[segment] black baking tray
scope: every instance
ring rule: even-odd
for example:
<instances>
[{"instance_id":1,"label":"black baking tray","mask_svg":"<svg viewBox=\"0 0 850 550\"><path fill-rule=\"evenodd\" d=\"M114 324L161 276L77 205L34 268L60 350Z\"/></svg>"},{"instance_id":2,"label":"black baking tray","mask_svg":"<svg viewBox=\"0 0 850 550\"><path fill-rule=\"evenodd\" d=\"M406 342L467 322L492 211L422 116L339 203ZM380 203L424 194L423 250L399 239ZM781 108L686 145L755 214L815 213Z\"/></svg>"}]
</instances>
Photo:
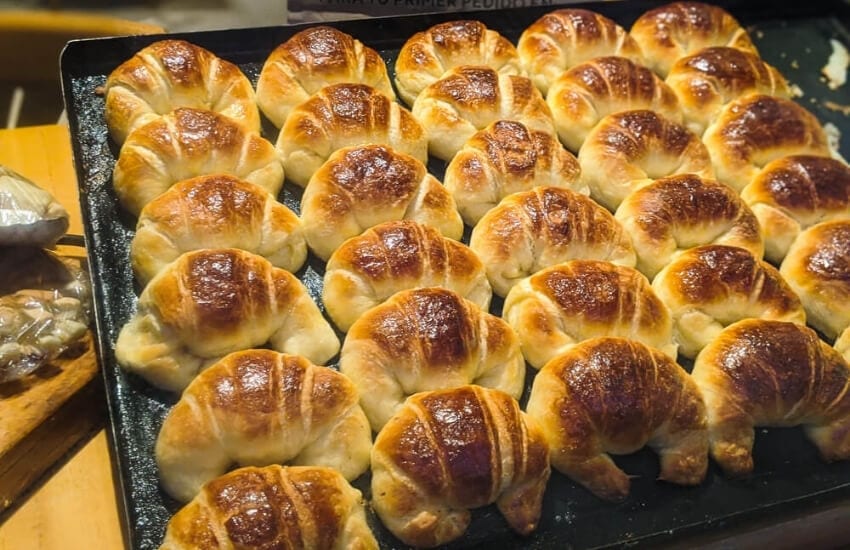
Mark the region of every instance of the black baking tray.
<instances>
[{"instance_id":1,"label":"black baking tray","mask_svg":"<svg viewBox=\"0 0 850 550\"><path fill-rule=\"evenodd\" d=\"M850 497L850 463L825 464L798 429L758 430L755 448L755 472L745 480L729 480L712 464L704 484L688 489L657 481L658 460L649 450L614 459L633 477L631 495L619 505L602 501L554 471L545 496L540 527L526 539L513 534L492 505L476 511L468 533L450 548L585 548L689 543L767 521L771 522L834 504ZM103 372L111 423L109 433L127 548L148 549L159 547L167 521L179 506L160 491L152 452L158 429L175 398L118 368L112 351L119 331L134 312L139 289L135 284L129 263L129 245L134 233L134 220L120 209L110 183L117 150L106 131L103 98L96 92L110 71L141 48L164 35L75 40L66 45L60 65L95 298L96 348ZM845 136L850 136L850 123L840 107L850 105L850 84L830 91L819 72L831 53L829 38L850 45L850 10L845 2L737 2L718 2L747 26L763 57L805 93L798 101ZM469 12L453 12L343 21L330 23L379 51L391 69L396 53L407 37L438 22L464 18L477 19L516 42L522 30L554 6ZM264 59L278 45L309 24L173 34L164 36L188 39L239 65L255 84ZM619 1L575 4L610 17L628 29L639 15L659 2ZM298 274L319 304L323 264L313 258ZM383 548L403 548L370 512L369 518ZM300 191L287 181L279 198L297 212ZM369 497L368 474L354 482ZM428 166L440 177L445 166L434 160ZM273 143L277 133L268 123L263 132ZM850 149L842 142L841 152L846 159Z\"/></svg>"}]
</instances>

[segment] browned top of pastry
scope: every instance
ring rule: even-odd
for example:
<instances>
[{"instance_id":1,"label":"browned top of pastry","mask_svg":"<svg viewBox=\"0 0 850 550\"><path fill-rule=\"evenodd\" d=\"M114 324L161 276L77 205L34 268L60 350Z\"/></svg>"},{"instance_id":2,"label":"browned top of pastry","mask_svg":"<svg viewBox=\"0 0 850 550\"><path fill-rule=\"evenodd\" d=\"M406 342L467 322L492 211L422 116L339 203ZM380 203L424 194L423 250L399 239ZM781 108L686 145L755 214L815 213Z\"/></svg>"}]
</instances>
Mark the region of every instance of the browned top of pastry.
<instances>
[{"instance_id":1,"label":"browned top of pastry","mask_svg":"<svg viewBox=\"0 0 850 550\"><path fill-rule=\"evenodd\" d=\"M842 295L846 298L850 298L850 220L823 222L812 226L803 234L805 241L798 244L806 251L800 266L806 273L805 277L820 282L816 285L831 285L836 290L843 289Z\"/></svg>"},{"instance_id":2,"label":"browned top of pastry","mask_svg":"<svg viewBox=\"0 0 850 550\"><path fill-rule=\"evenodd\" d=\"M700 80L701 86L709 86L712 80L731 95L746 90L755 89L760 82L776 82L779 86L788 87L783 76L774 68L764 62L759 55L752 52L725 46L714 46L704 48L693 54L679 59L671 70L671 74L680 72L685 74L702 76L705 80Z\"/></svg>"},{"instance_id":3,"label":"browned top of pastry","mask_svg":"<svg viewBox=\"0 0 850 550\"><path fill-rule=\"evenodd\" d=\"M612 155L620 155L629 160L636 160L646 155L651 143L653 152L658 148L663 155L678 156L693 148L695 152L703 149L698 137L683 126L667 119L650 110L643 109L616 113L605 118L596 129L594 140L595 144L611 151Z\"/></svg>"},{"instance_id":4,"label":"browned top of pastry","mask_svg":"<svg viewBox=\"0 0 850 550\"><path fill-rule=\"evenodd\" d=\"M776 205L789 211L813 212L818 211L836 211L850 208L850 167L841 161L828 157L809 155L791 155L777 159L766 165L750 186L745 195L753 196L751 202L763 202Z\"/></svg>"}]
</instances>

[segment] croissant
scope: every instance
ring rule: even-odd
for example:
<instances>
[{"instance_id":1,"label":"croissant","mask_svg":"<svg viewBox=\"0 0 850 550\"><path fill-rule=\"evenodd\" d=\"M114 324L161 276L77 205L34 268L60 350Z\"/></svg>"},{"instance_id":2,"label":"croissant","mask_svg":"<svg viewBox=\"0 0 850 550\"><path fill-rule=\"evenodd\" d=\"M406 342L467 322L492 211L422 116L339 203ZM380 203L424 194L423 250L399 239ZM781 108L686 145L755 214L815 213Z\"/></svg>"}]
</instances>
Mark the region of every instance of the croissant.
<instances>
[{"instance_id":1,"label":"croissant","mask_svg":"<svg viewBox=\"0 0 850 550\"><path fill-rule=\"evenodd\" d=\"M646 65L664 78L678 59L710 46L728 46L757 54L757 50L747 32L734 17L721 7L701 2L687 1L677 1L648 10L636 19L628 33L639 46L646 59Z\"/></svg>"},{"instance_id":2,"label":"croissant","mask_svg":"<svg viewBox=\"0 0 850 550\"><path fill-rule=\"evenodd\" d=\"M366 311L384 301L397 292L404 289L438 286L452 290L484 309L488 310L493 291L487 279L484 266L474 252L462 243L442 236L436 229L408 220L382 223L347 241L333 253L327 263L323 283L322 297L327 313L340 330L345 331Z\"/></svg>"},{"instance_id":3,"label":"croissant","mask_svg":"<svg viewBox=\"0 0 850 550\"><path fill-rule=\"evenodd\" d=\"M169 520L160 550L195 550L201 548L239 549L294 548L319 548L333 550L377 550L379 546L367 522L362 494L331 468L271 465L266 467L243 467L207 483L194 499L183 507Z\"/></svg>"},{"instance_id":4,"label":"croissant","mask_svg":"<svg viewBox=\"0 0 850 550\"><path fill-rule=\"evenodd\" d=\"M606 115L621 111L641 109L649 109L676 123L684 121L677 96L667 84L647 68L621 56L601 56L576 65L566 71L551 83L545 99L552 112L559 138L569 150L577 152L592 128Z\"/></svg>"},{"instance_id":5,"label":"croissant","mask_svg":"<svg viewBox=\"0 0 850 550\"><path fill-rule=\"evenodd\" d=\"M761 94L750 94L726 104L703 135L703 141L708 149L717 179L739 192L754 179L765 165L771 161L789 155L811 155L827 157L831 155L826 134L817 117L793 100Z\"/></svg>"},{"instance_id":6,"label":"croissant","mask_svg":"<svg viewBox=\"0 0 850 550\"><path fill-rule=\"evenodd\" d=\"M459 240L463 233L463 223L453 197L418 159L383 145L363 145L340 149L331 155L311 178L301 197L301 218L304 224L306 238L311 250L325 261L346 239L359 235L368 228L387 221L409 219L435 228L448 238Z\"/></svg>"},{"instance_id":7,"label":"croissant","mask_svg":"<svg viewBox=\"0 0 850 550\"><path fill-rule=\"evenodd\" d=\"M297 271L306 260L307 246L301 222L297 215L262 188L227 174L216 174L193 178L179 182L150 202L141 211L131 243L130 256L135 274L143 285L182 253L203 248L239 248L263 256L275 266L291 272Z\"/></svg>"},{"instance_id":8,"label":"croissant","mask_svg":"<svg viewBox=\"0 0 850 550\"><path fill-rule=\"evenodd\" d=\"M750 209L731 188L713 179L702 178L694 174L679 174L658 179L626 196L615 213L615 217L630 236L637 255L637 268L651 280L666 265L681 251L705 244L720 244L745 248L757 258L762 258L764 247L758 220Z\"/></svg>"},{"instance_id":9,"label":"croissant","mask_svg":"<svg viewBox=\"0 0 850 550\"><path fill-rule=\"evenodd\" d=\"M718 115L724 105L744 95L756 93L787 98L792 98L792 90L784 76L774 67L761 59L758 54L731 47L717 46L704 48L677 60L670 69L665 82L678 98L686 126L696 134L701 136L707 127Z\"/></svg>"},{"instance_id":10,"label":"croissant","mask_svg":"<svg viewBox=\"0 0 850 550\"><path fill-rule=\"evenodd\" d=\"M602 14L579 8L563 8L548 12L523 30L518 40L517 49L523 66L537 87L544 95L548 94L549 87L563 72L581 63L597 57L614 55L628 58L637 63L643 64L643 56L637 43L620 25Z\"/></svg>"},{"instance_id":11,"label":"croissant","mask_svg":"<svg viewBox=\"0 0 850 550\"><path fill-rule=\"evenodd\" d=\"M122 367L141 376L157 387L173 391L182 391L201 369L231 352L257 347L267 343L274 349L282 352L301 355L313 362L321 364L332 358L339 351L339 339L303 285L293 274L273 266L262 257L237 249L202 249L184 253L151 280L139 297L137 311L121 329L115 344L115 357Z\"/></svg>"},{"instance_id":12,"label":"croissant","mask_svg":"<svg viewBox=\"0 0 850 550\"><path fill-rule=\"evenodd\" d=\"M850 324L850 232L850 218L843 220L838 220L816 224L801 232L791 246L780 268L780 272L791 288L800 298L806 313L807 322L830 341L834 341Z\"/></svg>"},{"instance_id":13,"label":"croissant","mask_svg":"<svg viewBox=\"0 0 850 550\"><path fill-rule=\"evenodd\" d=\"M455 540L465 532L470 522L470 509L478 508L494 502L512 529L525 536L536 528L540 515L543 495L550 473L548 449L543 434L536 424L521 411L516 400L498 390L468 385L453 389L418 393L410 397L377 435L372 451L372 504L383 524L405 544L418 547L434 547Z\"/></svg>"},{"instance_id":14,"label":"croissant","mask_svg":"<svg viewBox=\"0 0 850 550\"><path fill-rule=\"evenodd\" d=\"M341 372L349 377L360 392L360 401L374 431L378 432L401 406L406 397L414 393L472 384L498 389L519 400L524 387L525 365L517 336L507 323L448 289L434 287L399 291L385 302L367 311L351 327L346 336L340 355L339 367Z\"/></svg>"},{"instance_id":15,"label":"croissant","mask_svg":"<svg viewBox=\"0 0 850 550\"><path fill-rule=\"evenodd\" d=\"M750 207L759 221L765 245L765 258L777 265L781 263L792 243L801 232L816 223L850 218L850 167L840 160L827 157L807 155L788 155L767 163L751 182L741 192L741 197Z\"/></svg>"},{"instance_id":16,"label":"croissant","mask_svg":"<svg viewBox=\"0 0 850 550\"><path fill-rule=\"evenodd\" d=\"M683 126L650 110L631 110L606 115L589 133L577 156L582 170L582 182L589 186L592 198L613 212L630 193L658 178L677 174L692 173L704 178L710 178L714 176L709 152L698 136Z\"/></svg>"},{"instance_id":17,"label":"croissant","mask_svg":"<svg viewBox=\"0 0 850 550\"><path fill-rule=\"evenodd\" d=\"M225 473L232 464L260 466L276 463L332 467L350 481L368 470L372 438L368 420L358 402L358 391L348 378L331 368L315 366L303 357L283 354L271 350L253 349L229 354L197 376L185 389L176 405L168 412L158 434L155 447L155 455L161 483L168 494L183 502L194 497L204 484Z\"/></svg>"},{"instance_id":18,"label":"croissant","mask_svg":"<svg viewBox=\"0 0 850 550\"><path fill-rule=\"evenodd\" d=\"M800 300L776 268L754 256L751 252L739 247L723 245L702 245L684 251L658 273L652 283L655 294L670 308L674 321L674 336L679 345L679 351L684 357L693 358L728 325L744 318L760 318L805 324L806 316Z\"/></svg>"},{"instance_id":19,"label":"croissant","mask_svg":"<svg viewBox=\"0 0 850 550\"><path fill-rule=\"evenodd\" d=\"M755 426L803 426L808 437L826 461L850 459L850 367L838 352L820 340L813 330L800 324L758 319L745 319L731 325L721 332L697 357L691 377L700 388L707 408L712 456L727 475L736 476L748 475L754 468L752 453Z\"/></svg>"},{"instance_id":20,"label":"croissant","mask_svg":"<svg viewBox=\"0 0 850 550\"><path fill-rule=\"evenodd\" d=\"M612 214L587 197L564 188L548 187L537 187L529 191L515 193L505 198L499 205L488 212L472 230L469 246L479 257L485 266L488 278L496 294L503 297L522 279L544 268L572 259L599 259L631 267L635 266L635 253L628 236Z\"/></svg>"},{"instance_id":21,"label":"croissant","mask_svg":"<svg viewBox=\"0 0 850 550\"><path fill-rule=\"evenodd\" d=\"M328 84L347 83L357 83L371 86L391 98L395 98L395 93L388 75L386 64L377 51L365 45L348 34L327 25L317 25L299 31L274 49L264 62L257 81L256 98L259 108L277 128L282 127L291 110Z\"/></svg>"},{"instance_id":22,"label":"croissant","mask_svg":"<svg viewBox=\"0 0 850 550\"><path fill-rule=\"evenodd\" d=\"M630 454L649 444L660 456L660 479L680 485L699 485L707 473L709 446L706 411L699 389L683 368L667 355L638 342L623 338L602 337L585 341L552 359L536 374L526 409L528 415L538 421L549 444L552 467L580 484L600 498L612 501L622 500L629 494L629 476L614 463L609 454Z\"/></svg>"},{"instance_id":23,"label":"croissant","mask_svg":"<svg viewBox=\"0 0 850 550\"><path fill-rule=\"evenodd\" d=\"M283 184L284 171L273 145L262 137L228 118L206 110L180 108L139 128L130 135L120 149L113 173L113 184L120 204L136 217L145 205L171 187L174 183L197 176L221 173L229 174L259 186L276 197Z\"/></svg>"},{"instance_id":24,"label":"croissant","mask_svg":"<svg viewBox=\"0 0 850 550\"><path fill-rule=\"evenodd\" d=\"M199 46L183 40L166 39L149 44L109 73L104 86L106 123L113 141L121 145L132 131L178 108L187 107L214 111L245 126L247 131L258 133L260 129L260 116L251 82L236 65Z\"/></svg>"},{"instance_id":25,"label":"croissant","mask_svg":"<svg viewBox=\"0 0 850 550\"><path fill-rule=\"evenodd\" d=\"M402 45L395 62L395 83L404 102L412 106L416 98L425 88L442 77L449 70L462 65L481 65L490 67L500 74L523 74L516 48L507 38L476 20L455 20L436 24L424 31L415 33Z\"/></svg>"},{"instance_id":26,"label":"croissant","mask_svg":"<svg viewBox=\"0 0 850 550\"><path fill-rule=\"evenodd\" d=\"M645 276L633 268L596 260L571 260L542 270L521 281L511 289L504 301L502 316L518 335L525 358L532 367L539 369L547 362L576 344L595 337L614 336L634 339L659 350L675 359L678 348L673 340L673 324L670 311L656 295Z\"/></svg>"},{"instance_id":27,"label":"croissant","mask_svg":"<svg viewBox=\"0 0 850 550\"><path fill-rule=\"evenodd\" d=\"M569 188L585 195L589 194L589 189L579 183L580 168L575 157L561 145L557 139L549 133L531 130L520 122L511 120L500 120L492 123L472 136L452 159L446 168L443 183L455 199L459 211L465 222L471 226L475 225L485 213L497 205L504 197L515 192L526 191L540 185Z\"/></svg>"},{"instance_id":28,"label":"croissant","mask_svg":"<svg viewBox=\"0 0 850 550\"><path fill-rule=\"evenodd\" d=\"M464 65L452 69L420 93L413 104L411 112L423 127L428 137L428 149L431 155L448 162L476 132L498 120L508 119L519 121L533 131L542 131L556 136L551 112L543 97L528 78L519 75L501 74L488 66Z\"/></svg>"},{"instance_id":29,"label":"croissant","mask_svg":"<svg viewBox=\"0 0 850 550\"><path fill-rule=\"evenodd\" d=\"M412 156L425 164L428 160L428 137L426 131L410 112L396 102L391 97L368 85L352 83L340 83L326 86L292 109L280 131L276 144L289 180L302 187L306 186L310 178L329 157L335 151L345 147L372 143L388 145L398 151Z\"/></svg>"}]
</instances>

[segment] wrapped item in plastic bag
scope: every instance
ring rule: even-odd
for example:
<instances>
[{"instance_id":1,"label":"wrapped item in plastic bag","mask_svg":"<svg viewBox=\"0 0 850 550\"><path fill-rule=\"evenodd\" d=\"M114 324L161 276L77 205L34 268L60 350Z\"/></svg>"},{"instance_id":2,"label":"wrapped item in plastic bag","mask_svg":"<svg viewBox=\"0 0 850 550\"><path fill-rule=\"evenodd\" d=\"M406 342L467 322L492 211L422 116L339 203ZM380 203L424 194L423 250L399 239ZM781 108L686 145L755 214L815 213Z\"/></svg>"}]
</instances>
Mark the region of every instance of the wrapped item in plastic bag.
<instances>
[{"instance_id":1,"label":"wrapped item in plastic bag","mask_svg":"<svg viewBox=\"0 0 850 550\"><path fill-rule=\"evenodd\" d=\"M29 180L6 167L0 166L0 245L15 246L27 245L41 247L52 247L69 228L69 215L63 206L48 192Z\"/></svg>"},{"instance_id":2,"label":"wrapped item in plastic bag","mask_svg":"<svg viewBox=\"0 0 850 550\"><path fill-rule=\"evenodd\" d=\"M72 346L86 333L91 316L91 295L87 271L82 260L60 257L42 249L20 247L0 249L0 383L19 379L55 359Z\"/></svg>"}]
</instances>

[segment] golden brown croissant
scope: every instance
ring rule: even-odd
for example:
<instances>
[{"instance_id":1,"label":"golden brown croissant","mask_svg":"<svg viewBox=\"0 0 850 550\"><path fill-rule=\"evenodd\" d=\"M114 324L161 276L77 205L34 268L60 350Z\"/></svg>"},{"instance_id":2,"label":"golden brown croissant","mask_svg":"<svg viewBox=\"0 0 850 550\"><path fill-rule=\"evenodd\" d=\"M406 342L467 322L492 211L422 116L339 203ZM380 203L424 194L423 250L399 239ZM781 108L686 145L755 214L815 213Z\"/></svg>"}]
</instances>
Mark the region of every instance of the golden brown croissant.
<instances>
[{"instance_id":1,"label":"golden brown croissant","mask_svg":"<svg viewBox=\"0 0 850 550\"><path fill-rule=\"evenodd\" d=\"M424 163L428 162L428 135L411 113L387 95L368 85L352 83L339 83L325 86L304 101L293 108L280 131L276 144L289 180L302 187L306 186L310 178L329 157L335 151L345 147L366 144L383 144L410 155Z\"/></svg>"},{"instance_id":2,"label":"golden brown croissant","mask_svg":"<svg viewBox=\"0 0 850 550\"><path fill-rule=\"evenodd\" d=\"M499 389L518 400L524 388L525 363L517 336L508 324L452 291L444 288L431 287L399 291L383 303L369 310L352 325L346 336L340 355L339 370L351 379L359 390L361 403L374 431L379 431L410 394L471 384Z\"/></svg>"},{"instance_id":3,"label":"golden brown croissant","mask_svg":"<svg viewBox=\"0 0 850 550\"><path fill-rule=\"evenodd\" d=\"M372 505L385 526L405 544L420 547L433 547L450 542L463 534L470 522L470 509L478 508L494 502L512 529L525 536L535 530L540 515L543 494L550 474L548 449L543 435L535 422L527 417L513 398L498 390L468 385L453 389L418 393L408 398L403 406L377 435L372 452Z\"/></svg>"},{"instance_id":4,"label":"golden brown croissant","mask_svg":"<svg viewBox=\"0 0 850 550\"><path fill-rule=\"evenodd\" d=\"M505 37L476 20L456 20L437 24L423 31L415 33L402 45L395 62L395 83L403 100L409 105L413 105L416 98L425 88L442 77L449 70L462 65L481 65L490 67L500 74L523 74L517 51L513 44Z\"/></svg>"},{"instance_id":5,"label":"golden brown croissant","mask_svg":"<svg viewBox=\"0 0 850 550\"><path fill-rule=\"evenodd\" d=\"M675 359L678 349L673 340L673 324L670 312L655 294L645 276L633 268L597 260L571 260L542 270L523 280L513 287L505 299L502 316L518 334L524 356L531 366L538 369L551 359L575 345L590 338L609 336L631 338L653 347Z\"/></svg>"},{"instance_id":6,"label":"golden brown croissant","mask_svg":"<svg viewBox=\"0 0 850 550\"><path fill-rule=\"evenodd\" d=\"M589 186L592 198L613 212L630 193L658 178L677 174L692 173L704 178L714 177L709 152L698 136L681 125L651 110L630 110L607 115L590 131L577 157L582 170L582 181Z\"/></svg>"},{"instance_id":7,"label":"golden brown croissant","mask_svg":"<svg viewBox=\"0 0 850 550\"><path fill-rule=\"evenodd\" d=\"M167 39L155 42L143 48L109 74L104 87L106 120L111 136L118 144L122 143L132 131L178 108L187 107L214 111L244 125L247 131L260 132L260 118L251 82L237 66L196 45L183 40Z\"/></svg>"},{"instance_id":8,"label":"golden brown croissant","mask_svg":"<svg viewBox=\"0 0 850 550\"><path fill-rule=\"evenodd\" d=\"M776 265L780 264L792 243L801 232L814 224L831 220L850 219L850 166L839 160L822 156L800 155L790 155L769 162L741 192L741 197L751 208L759 221L765 244L765 257Z\"/></svg>"},{"instance_id":9,"label":"golden brown croissant","mask_svg":"<svg viewBox=\"0 0 850 550\"><path fill-rule=\"evenodd\" d=\"M591 129L606 115L621 111L641 109L651 110L674 122L681 123L683 119L677 96L667 84L647 68L621 56L600 56L574 66L566 71L551 83L546 100L552 112L559 138L569 150L577 153Z\"/></svg>"},{"instance_id":10,"label":"golden brown croissant","mask_svg":"<svg viewBox=\"0 0 850 550\"><path fill-rule=\"evenodd\" d=\"M302 225L297 215L261 187L224 173L193 178L179 182L149 203L141 211L131 245L130 255L135 274L143 285L182 253L203 248L239 248L263 256L275 266L295 273L306 260L307 247Z\"/></svg>"},{"instance_id":11,"label":"golden brown croissant","mask_svg":"<svg viewBox=\"0 0 850 550\"><path fill-rule=\"evenodd\" d=\"M497 205L504 197L515 192L526 191L540 185L569 188L585 195L589 194L587 187L579 183L580 168L575 157L561 145L557 138L547 132L533 131L520 122L509 120L499 120L474 134L451 160L446 168L443 184L452 193L463 220L473 227L485 213Z\"/></svg>"},{"instance_id":12,"label":"golden brown croissant","mask_svg":"<svg viewBox=\"0 0 850 550\"><path fill-rule=\"evenodd\" d=\"M789 155L812 155L829 157L831 153L825 132L817 118L810 112L791 99L760 94L750 94L726 104L703 135L703 141L708 149L717 179L739 192L754 179L765 165L771 161Z\"/></svg>"},{"instance_id":13,"label":"golden brown croissant","mask_svg":"<svg viewBox=\"0 0 850 550\"><path fill-rule=\"evenodd\" d=\"M358 235L369 228L387 221L409 219L435 228L448 238L460 240L463 233L463 223L453 197L418 159L384 145L360 145L341 149L332 154L311 178L301 197L301 217L310 249L321 259L326 260L347 239Z\"/></svg>"},{"instance_id":14,"label":"golden brown croissant","mask_svg":"<svg viewBox=\"0 0 850 550\"><path fill-rule=\"evenodd\" d=\"M243 467L209 482L192 501L179 510L168 522L165 537L159 550L195 550L200 549L243 550L275 548L310 548L336 550L378 550L378 544L367 522L362 494L348 483L339 473L329 468L272 465L265 467Z\"/></svg>"},{"instance_id":15,"label":"golden brown croissant","mask_svg":"<svg viewBox=\"0 0 850 550\"><path fill-rule=\"evenodd\" d=\"M113 184L120 203L132 214L137 215L146 204L167 190L175 183L198 176L221 173L230 174L257 185L276 197L284 182L284 171L273 145L259 135L228 118L210 111L185 108L180 108L139 128L131 134L121 147L113 174Z\"/></svg>"},{"instance_id":16,"label":"golden brown croissant","mask_svg":"<svg viewBox=\"0 0 850 550\"><path fill-rule=\"evenodd\" d=\"M633 24L629 32L630 36L637 42L646 59L647 66L664 78L677 59L711 46L728 46L750 52L758 53L747 32L734 17L721 7L701 2L687 1L676 1L651 9L642 14Z\"/></svg>"},{"instance_id":17,"label":"golden brown croissant","mask_svg":"<svg viewBox=\"0 0 850 550\"><path fill-rule=\"evenodd\" d=\"M501 74L488 66L464 65L453 68L419 94L411 109L412 114L424 128L428 137L428 150L434 156L448 162L476 132L496 121L507 119L519 121L533 131L541 131L555 135L555 128L550 110L543 97L528 78L519 75Z\"/></svg>"},{"instance_id":18,"label":"golden brown croissant","mask_svg":"<svg viewBox=\"0 0 850 550\"><path fill-rule=\"evenodd\" d=\"M684 251L658 273L652 283L657 296L670 308L674 321L674 336L679 345L679 351L684 357L693 358L727 326L743 318L760 318L805 324L806 316L800 300L776 268L757 258L745 248L723 245L702 245Z\"/></svg>"},{"instance_id":19,"label":"golden brown croissant","mask_svg":"<svg viewBox=\"0 0 850 550\"><path fill-rule=\"evenodd\" d=\"M515 193L505 198L499 205L488 212L473 229L470 239L470 247L479 257L486 268L488 278L496 294L503 296L522 279L544 268L572 259L599 259L631 267L635 266L635 253L628 236L612 214L587 197L565 188L549 187L537 187L529 191Z\"/></svg>"},{"instance_id":20,"label":"golden brown croissant","mask_svg":"<svg viewBox=\"0 0 850 550\"><path fill-rule=\"evenodd\" d=\"M256 97L258 106L274 125L280 129L293 108L307 99L326 85L340 83L357 83L372 86L392 99L396 97L388 74L386 64L377 52L348 34L327 25L317 25L299 31L274 49L264 62L257 82Z\"/></svg>"},{"instance_id":21,"label":"golden brown croissant","mask_svg":"<svg viewBox=\"0 0 850 550\"><path fill-rule=\"evenodd\" d=\"M765 62L755 53L731 47L719 46L704 48L677 60L670 70L665 81L677 96L687 127L696 134L701 136L706 128L717 116L724 105L746 94L754 93L791 98L792 90L784 76L775 68Z\"/></svg>"},{"instance_id":22,"label":"golden brown croissant","mask_svg":"<svg viewBox=\"0 0 850 550\"><path fill-rule=\"evenodd\" d=\"M620 25L605 16L585 9L575 8L563 8L549 12L524 29L518 40L517 48L522 64L536 86L546 96L550 86L565 70L596 57L614 55L628 58L637 63L643 64L643 57L638 45Z\"/></svg>"},{"instance_id":23,"label":"golden brown croissant","mask_svg":"<svg viewBox=\"0 0 850 550\"><path fill-rule=\"evenodd\" d=\"M157 387L174 391L182 391L201 369L229 353L266 344L281 352L301 355L319 365L332 358L339 351L339 339L303 285L293 274L273 266L265 259L246 251L230 249L204 249L184 253L162 271L145 287L139 299L136 312L119 333L115 347L116 360L121 366L140 375Z\"/></svg>"},{"instance_id":24,"label":"golden brown croissant","mask_svg":"<svg viewBox=\"0 0 850 550\"><path fill-rule=\"evenodd\" d=\"M168 494L181 501L188 501L198 493L202 485L226 472L232 464L258 466L273 464L289 464L332 467L350 482L368 469L372 439L368 420L358 402L358 390L347 377L332 368L316 366L301 356L282 354L272 350L252 349L229 354L197 376L183 392L179 400L167 414L156 440L155 455L161 484Z\"/></svg>"},{"instance_id":25,"label":"golden brown croissant","mask_svg":"<svg viewBox=\"0 0 850 550\"><path fill-rule=\"evenodd\" d=\"M463 243L442 236L436 229L408 220L382 223L347 241L335 251L327 263L323 283L323 302L328 314L340 330L347 331L357 318L371 308L381 303L400 290L437 286L453 290L485 310L489 308L492 292L483 264L473 251Z\"/></svg>"},{"instance_id":26,"label":"golden brown croissant","mask_svg":"<svg viewBox=\"0 0 850 550\"><path fill-rule=\"evenodd\" d=\"M850 367L835 350L820 340L813 330L800 324L748 318L727 327L698 356L691 376L700 388L706 404L711 442L711 455L728 475L737 476L749 474L754 468L752 453L755 426L804 426L807 435L827 461L850 459Z\"/></svg>"},{"instance_id":27,"label":"golden brown croissant","mask_svg":"<svg viewBox=\"0 0 850 550\"><path fill-rule=\"evenodd\" d=\"M850 324L850 219L818 223L800 233L791 246L780 268L780 273L800 298L806 313L807 322L814 328L821 332L829 341L834 341Z\"/></svg>"},{"instance_id":28,"label":"golden brown croissant","mask_svg":"<svg viewBox=\"0 0 850 550\"><path fill-rule=\"evenodd\" d=\"M697 386L684 369L668 356L638 342L623 338L604 337L588 340L553 358L536 374L526 410L529 416L538 421L549 443L552 467L568 476L602 499L616 501L627 497L630 487L629 476L614 463L609 454L630 454L649 444L659 455L661 464L659 479L682 485L697 485L703 481L707 470L709 445L705 406Z\"/></svg>"},{"instance_id":29,"label":"golden brown croissant","mask_svg":"<svg viewBox=\"0 0 850 550\"><path fill-rule=\"evenodd\" d=\"M681 251L705 244L721 244L745 248L758 258L762 257L764 247L758 221L751 210L731 188L713 179L702 178L694 174L680 174L659 179L628 194L616 211L615 217L630 236L637 255L637 268L651 280L666 265Z\"/></svg>"}]
</instances>

